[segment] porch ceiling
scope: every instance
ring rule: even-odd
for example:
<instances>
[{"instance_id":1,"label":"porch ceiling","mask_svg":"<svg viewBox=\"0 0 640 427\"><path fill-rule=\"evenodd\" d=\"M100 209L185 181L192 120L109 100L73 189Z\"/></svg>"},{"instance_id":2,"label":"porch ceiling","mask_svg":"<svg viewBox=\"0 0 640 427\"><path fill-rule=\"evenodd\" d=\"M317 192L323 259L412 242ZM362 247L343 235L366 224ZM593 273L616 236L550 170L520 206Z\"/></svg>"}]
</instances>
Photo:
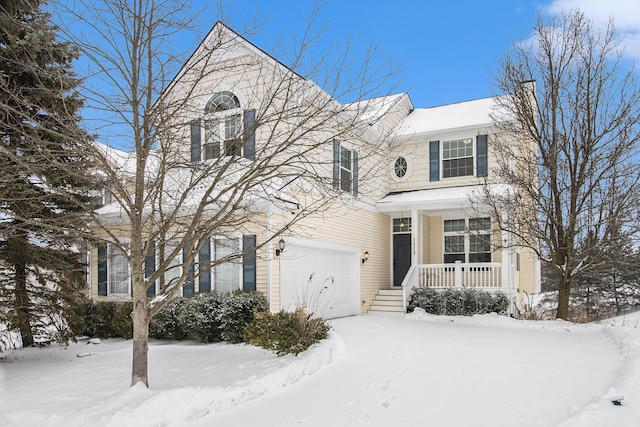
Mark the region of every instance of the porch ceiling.
<instances>
[{"instance_id":1,"label":"porch ceiling","mask_svg":"<svg viewBox=\"0 0 640 427\"><path fill-rule=\"evenodd\" d=\"M470 200L473 195L483 191L483 185L472 185L466 186L439 188L423 190L411 191L387 195L375 204L379 212L390 214L399 211L416 209L422 211L434 211L453 210L469 208L471 205ZM502 193L508 191L509 186L505 185L489 185L490 192Z\"/></svg>"}]
</instances>

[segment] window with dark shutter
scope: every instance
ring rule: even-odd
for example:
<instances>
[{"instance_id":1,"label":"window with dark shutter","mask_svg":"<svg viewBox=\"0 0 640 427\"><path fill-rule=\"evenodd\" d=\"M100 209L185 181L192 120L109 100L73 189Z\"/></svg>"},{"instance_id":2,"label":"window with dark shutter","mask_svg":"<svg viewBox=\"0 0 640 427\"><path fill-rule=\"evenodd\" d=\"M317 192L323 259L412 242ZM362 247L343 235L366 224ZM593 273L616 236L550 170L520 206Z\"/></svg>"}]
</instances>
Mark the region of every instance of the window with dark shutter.
<instances>
[{"instance_id":1,"label":"window with dark shutter","mask_svg":"<svg viewBox=\"0 0 640 427\"><path fill-rule=\"evenodd\" d=\"M204 138L201 134L200 120L192 121L192 140L191 155L192 161L217 159L222 156L231 157L244 157L250 160L255 160L256 149L255 145L256 109L249 109L242 111L238 98L232 93L224 90L213 95L204 110Z\"/></svg>"},{"instance_id":2,"label":"window with dark shutter","mask_svg":"<svg viewBox=\"0 0 640 427\"><path fill-rule=\"evenodd\" d=\"M430 181L439 181L440 176L440 172L439 149L440 151L439 145L439 141L431 141L429 145L429 155L430 175L429 177Z\"/></svg>"},{"instance_id":3,"label":"window with dark shutter","mask_svg":"<svg viewBox=\"0 0 640 427\"><path fill-rule=\"evenodd\" d=\"M191 136L191 162L196 162L201 160L201 123L200 119L196 119L190 122Z\"/></svg>"},{"instance_id":4,"label":"window with dark shutter","mask_svg":"<svg viewBox=\"0 0 640 427\"><path fill-rule=\"evenodd\" d=\"M244 144L243 156L249 160L255 160L255 145L256 109L249 109L244 112L243 134Z\"/></svg>"},{"instance_id":5,"label":"window with dark shutter","mask_svg":"<svg viewBox=\"0 0 640 427\"><path fill-rule=\"evenodd\" d=\"M153 242L149 246L149 252L145 260L145 278L149 278L151 276L155 273L156 266L155 251L155 246ZM156 284L154 281L148 288L146 293L147 297L153 297L156 293Z\"/></svg>"},{"instance_id":6,"label":"window with dark shutter","mask_svg":"<svg viewBox=\"0 0 640 427\"><path fill-rule=\"evenodd\" d=\"M186 281L183 287L182 292L184 297L193 297L195 289L194 288L194 276L195 270L193 260L186 268L188 268ZM187 259L187 251L191 244L190 242L187 242L183 251L183 260L182 258L183 265L184 269L186 265Z\"/></svg>"},{"instance_id":7,"label":"window with dark shutter","mask_svg":"<svg viewBox=\"0 0 640 427\"><path fill-rule=\"evenodd\" d=\"M333 188L336 190L341 190L345 192L351 193L354 197L358 197L358 155L357 151L348 149L341 145L339 141L333 141Z\"/></svg>"},{"instance_id":8,"label":"window with dark shutter","mask_svg":"<svg viewBox=\"0 0 640 427\"><path fill-rule=\"evenodd\" d=\"M488 177L488 150L487 135L478 135L476 138L476 153L477 173L477 177Z\"/></svg>"},{"instance_id":9,"label":"window with dark shutter","mask_svg":"<svg viewBox=\"0 0 640 427\"><path fill-rule=\"evenodd\" d=\"M211 248L210 241L208 238L202 245L199 250L198 257L198 266L199 275L198 280L199 288L199 292L207 292L211 291L211 269L210 265L211 257Z\"/></svg>"},{"instance_id":10,"label":"window with dark shutter","mask_svg":"<svg viewBox=\"0 0 640 427\"><path fill-rule=\"evenodd\" d=\"M108 273L107 262L107 244L99 244L97 248L97 264L98 270L97 274L98 284L98 296L107 296Z\"/></svg>"},{"instance_id":11,"label":"window with dark shutter","mask_svg":"<svg viewBox=\"0 0 640 427\"><path fill-rule=\"evenodd\" d=\"M243 270L243 284L242 289L245 291L255 291L256 289L256 235L243 235L243 251L244 253L242 266Z\"/></svg>"}]
</instances>

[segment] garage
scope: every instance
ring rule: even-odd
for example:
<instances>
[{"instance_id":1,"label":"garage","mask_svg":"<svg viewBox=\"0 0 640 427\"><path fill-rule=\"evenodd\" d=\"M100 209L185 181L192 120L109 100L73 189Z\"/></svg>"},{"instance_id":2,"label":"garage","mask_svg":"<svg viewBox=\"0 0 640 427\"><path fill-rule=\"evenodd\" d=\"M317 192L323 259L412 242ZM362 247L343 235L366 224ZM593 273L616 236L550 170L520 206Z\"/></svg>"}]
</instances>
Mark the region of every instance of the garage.
<instances>
[{"instance_id":1,"label":"garage","mask_svg":"<svg viewBox=\"0 0 640 427\"><path fill-rule=\"evenodd\" d=\"M327 319L356 315L360 314L360 291L359 287L360 279L360 264L359 248L346 245L298 239L288 239L286 249L280 254L281 278L281 307L286 310L292 310L297 306L304 304L309 310Z\"/></svg>"}]
</instances>

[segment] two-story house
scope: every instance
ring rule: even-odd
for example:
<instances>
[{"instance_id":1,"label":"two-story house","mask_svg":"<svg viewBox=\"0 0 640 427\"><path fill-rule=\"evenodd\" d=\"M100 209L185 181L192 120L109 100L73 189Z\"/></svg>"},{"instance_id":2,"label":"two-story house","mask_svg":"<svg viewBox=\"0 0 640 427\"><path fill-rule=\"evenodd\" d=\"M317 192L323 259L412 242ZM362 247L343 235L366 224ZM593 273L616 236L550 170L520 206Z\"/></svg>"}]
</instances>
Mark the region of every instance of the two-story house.
<instances>
[{"instance_id":1,"label":"two-story house","mask_svg":"<svg viewBox=\"0 0 640 427\"><path fill-rule=\"evenodd\" d=\"M404 310L407 293L412 286L467 286L504 291L514 301L519 292L539 292L539 265L532 253L520 248L501 249L500 240L510 238L498 232L489 214L471 206L470 198L490 174L494 156L490 145L495 131L489 115L493 106L492 98L416 110L406 92L344 105L219 22L198 49L205 49L218 36L235 41L216 58L222 66L209 73L198 70L199 80L175 121L185 124L174 140L174 156L194 165L219 165L229 171L217 184L231 188L246 168L265 159L282 159L282 177L266 180L261 193L247 195L247 221L227 221L236 228L222 230L202 243L193 259L176 257L170 272L149 287L149 298L182 272L240 251L244 257L201 271L182 287L182 296L211 291L257 290L265 294L272 310L290 309L302 303L328 318L368 313L372 310ZM131 288L128 262L119 250L105 243L90 249L90 296L97 300L129 300ZM169 98L180 98L186 74L195 72L196 66L186 66L167 89ZM98 212L120 218L115 200ZM145 268L152 271L159 262L157 252L148 257ZM263 117L284 117L276 113L287 110L287 120L277 125ZM173 178L176 188L189 177L187 171ZM348 131L332 134L329 130L347 123ZM279 146L283 134L296 142ZM132 160L124 152L112 157ZM113 220L114 228L127 226ZM281 98L279 90L290 95ZM198 59L197 50L190 62Z\"/></svg>"}]
</instances>

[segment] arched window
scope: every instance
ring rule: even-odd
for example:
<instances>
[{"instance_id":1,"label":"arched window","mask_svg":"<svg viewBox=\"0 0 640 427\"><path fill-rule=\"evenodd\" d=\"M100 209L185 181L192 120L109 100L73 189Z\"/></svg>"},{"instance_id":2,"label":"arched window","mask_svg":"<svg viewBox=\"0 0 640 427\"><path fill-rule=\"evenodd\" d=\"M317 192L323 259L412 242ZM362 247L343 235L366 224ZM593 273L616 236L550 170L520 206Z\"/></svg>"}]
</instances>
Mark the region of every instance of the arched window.
<instances>
[{"instance_id":1,"label":"arched window","mask_svg":"<svg viewBox=\"0 0 640 427\"><path fill-rule=\"evenodd\" d=\"M220 91L212 95L205 107L202 119L198 119L191 122L191 160L196 161L217 159L223 157L243 157L255 161L255 110L249 109L243 111L238 97L230 91Z\"/></svg>"},{"instance_id":2,"label":"arched window","mask_svg":"<svg viewBox=\"0 0 640 427\"><path fill-rule=\"evenodd\" d=\"M240 108L240 103L237 97L232 92L226 91L215 93L208 102L205 108L204 112L205 114L212 113L220 112L233 109Z\"/></svg>"}]
</instances>

